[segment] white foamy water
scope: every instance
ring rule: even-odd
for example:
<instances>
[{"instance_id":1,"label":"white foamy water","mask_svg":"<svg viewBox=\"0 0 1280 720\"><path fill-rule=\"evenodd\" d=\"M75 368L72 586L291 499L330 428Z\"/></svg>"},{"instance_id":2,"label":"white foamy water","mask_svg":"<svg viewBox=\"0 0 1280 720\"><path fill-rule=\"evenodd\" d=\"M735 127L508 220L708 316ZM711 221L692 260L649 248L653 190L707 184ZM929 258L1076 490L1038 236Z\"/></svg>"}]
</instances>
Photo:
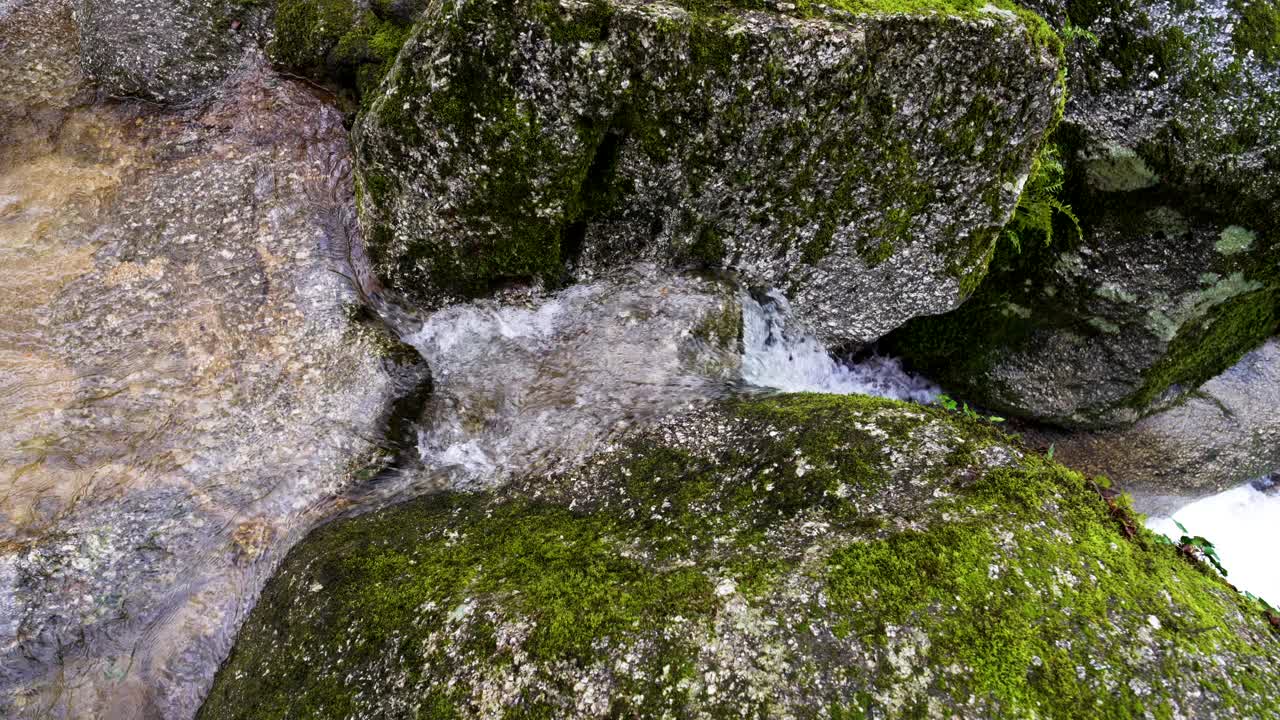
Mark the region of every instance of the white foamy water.
<instances>
[{"instance_id":1,"label":"white foamy water","mask_svg":"<svg viewBox=\"0 0 1280 720\"><path fill-rule=\"evenodd\" d=\"M863 394L928 404L936 400L942 390L926 378L906 372L896 357L872 356L856 363L845 363L838 360L812 335L800 328L789 327L789 309L785 297L772 290L763 304L743 295L744 351L742 366L743 379L749 384L791 392L816 392L838 394Z\"/></svg>"},{"instance_id":2,"label":"white foamy water","mask_svg":"<svg viewBox=\"0 0 1280 720\"><path fill-rule=\"evenodd\" d=\"M1149 528L1177 541L1183 534L1174 521L1180 522L1191 535L1201 535L1213 543L1228 574L1227 579L1240 589L1261 597L1273 605L1280 606L1280 568L1276 561L1276 548L1280 546L1280 494L1264 492L1250 484L1199 500L1173 513L1172 517L1153 517L1146 522Z\"/></svg>"},{"instance_id":3,"label":"white foamy water","mask_svg":"<svg viewBox=\"0 0 1280 720\"><path fill-rule=\"evenodd\" d=\"M406 340L419 349L432 366L434 389L419 432L419 451L425 470L402 477L379 491L401 497L435 489L493 487L516 473L547 472L596 450L628 427L747 386L791 392L859 393L930 403L940 390L930 382L905 372L894 358L874 357L851 366L838 361L811 335L789 323L786 301L774 293L764 305L713 280L663 276L652 268L639 268L631 276L575 286L551 297L516 306L483 301L453 306L432 315ZM740 314L743 332L740 346L732 337Z\"/></svg>"},{"instance_id":4,"label":"white foamy water","mask_svg":"<svg viewBox=\"0 0 1280 720\"><path fill-rule=\"evenodd\" d=\"M413 490L429 490L432 486L469 488L494 486L513 473L546 471L591 452L619 432L635 424L720 393L736 378L740 361L733 345L716 345L703 329L715 319L738 314L736 294L710 280L664 276L644 267L630 277L576 286L525 308L484 301L451 307L432 315L417 332L406 339L422 352L432 367L434 388L419 436L419 451L428 473Z\"/></svg>"}]
</instances>

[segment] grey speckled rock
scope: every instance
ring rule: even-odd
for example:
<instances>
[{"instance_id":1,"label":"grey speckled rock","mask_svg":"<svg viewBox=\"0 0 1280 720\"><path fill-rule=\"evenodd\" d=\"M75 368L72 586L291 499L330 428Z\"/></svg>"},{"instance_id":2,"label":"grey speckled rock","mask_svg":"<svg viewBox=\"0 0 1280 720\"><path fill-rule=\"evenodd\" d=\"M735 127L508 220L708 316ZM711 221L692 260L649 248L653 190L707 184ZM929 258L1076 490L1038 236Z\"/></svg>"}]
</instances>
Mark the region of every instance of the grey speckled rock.
<instances>
[{"instance_id":1,"label":"grey speckled rock","mask_svg":"<svg viewBox=\"0 0 1280 720\"><path fill-rule=\"evenodd\" d=\"M1032 3L1058 26L1068 22L1097 34L1098 44L1081 37L1068 45L1070 99L1056 139L1067 173L1063 195L1081 219L1085 237L1077 244L1070 224L1060 221L1057 244L1048 251L1033 246L1039 239L1023 239L1023 257L997 258L988 280L969 305L951 316L923 320L905 332L897 348L970 397L1007 412L1069 426L1096 427L1128 423L1171 402L1228 367L1280 328L1280 62L1275 45L1280 16L1274 2L1221 2L1173 3L1126 0L1115 3Z\"/></svg>"},{"instance_id":2,"label":"grey speckled rock","mask_svg":"<svg viewBox=\"0 0 1280 720\"><path fill-rule=\"evenodd\" d=\"M396 398L422 384L426 370L416 353L364 319L355 286L343 276L355 231L350 148L340 113L258 65L239 75L202 111L176 115L102 106L71 111L44 149L1 168L0 256L3 260L0 381L6 401L0 413L0 717L183 718L192 715L245 612L280 555L310 527L344 508L346 491L387 463L387 424Z\"/></svg>"},{"instance_id":3,"label":"grey speckled rock","mask_svg":"<svg viewBox=\"0 0 1280 720\"><path fill-rule=\"evenodd\" d=\"M436 496L322 528L297 547L265 590L199 715L202 720L378 717L457 718L756 718L844 720L848 718L1275 718L1280 710L1280 637L1260 608L1107 505L1087 479L1014 446L990 428L940 410L856 396L802 395L720 403L634 433L570 474L532 478L501 496Z\"/></svg>"},{"instance_id":4,"label":"grey speckled rock","mask_svg":"<svg viewBox=\"0 0 1280 720\"><path fill-rule=\"evenodd\" d=\"M1274 339L1246 355L1238 364L1201 386L1176 406L1145 418L1129 429L1091 433L1028 433L1042 443L1055 443L1057 457L1076 468L1106 475L1134 494L1140 510L1150 513L1167 512L1201 496L1221 491L1280 469L1280 345Z\"/></svg>"},{"instance_id":5,"label":"grey speckled rock","mask_svg":"<svg viewBox=\"0 0 1280 720\"><path fill-rule=\"evenodd\" d=\"M720 13L684 9L681 4L599 0L557 3L470 1L431 6L356 131L363 219L376 269L390 284L431 307L516 282L561 283L635 260L732 267L754 284L783 288L797 313L829 343L869 342L911 317L953 308L984 274L995 234L1008 217L1060 97L1058 41L1037 18L987 6L958 16L810 16L748 11Z\"/></svg>"},{"instance_id":6,"label":"grey speckled rock","mask_svg":"<svg viewBox=\"0 0 1280 720\"><path fill-rule=\"evenodd\" d=\"M22 0L7 8L0 7L0 55L4 60L0 65L0 146L5 150L0 156L0 167L15 162L28 153L46 152L48 143L65 121L67 113L76 103L76 96L86 94L77 59L78 41L69 0L38 1Z\"/></svg>"},{"instance_id":7,"label":"grey speckled rock","mask_svg":"<svg viewBox=\"0 0 1280 720\"><path fill-rule=\"evenodd\" d=\"M246 47L254 46L262 15L272 4L240 0L76 0L76 17L80 27L81 61L86 72L107 95L136 97L168 104L180 104L199 98L227 77L240 63Z\"/></svg>"}]
</instances>

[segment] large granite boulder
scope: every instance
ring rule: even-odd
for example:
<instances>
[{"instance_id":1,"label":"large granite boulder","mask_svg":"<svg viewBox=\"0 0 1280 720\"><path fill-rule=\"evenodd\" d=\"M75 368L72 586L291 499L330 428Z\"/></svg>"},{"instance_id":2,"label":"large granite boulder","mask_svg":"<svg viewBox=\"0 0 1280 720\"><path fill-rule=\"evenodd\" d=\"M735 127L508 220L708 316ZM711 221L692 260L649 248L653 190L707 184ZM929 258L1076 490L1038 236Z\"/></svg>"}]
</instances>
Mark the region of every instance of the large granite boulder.
<instances>
[{"instance_id":1,"label":"large granite boulder","mask_svg":"<svg viewBox=\"0 0 1280 720\"><path fill-rule=\"evenodd\" d=\"M0 376L0 700L4 718L182 718L193 714L251 601L285 550L312 526L344 508L348 491L377 472L397 449L391 430L397 398L422 387L426 371L420 359L363 310L361 285L346 278L359 263L349 142L341 114L259 65L247 68L203 110L169 114L144 103L83 107L74 103L92 88L77 82L73 25L32 22L43 17L69 19L65 3L30 0L0 15L0 48L14 39L26 52L0 53L0 78L22 77L34 84L13 89L46 103L6 130L33 141L0 161Z\"/></svg>"},{"instance_id":2,"label":"large granite boulder","mask_svg":"<svg viewBox=\"0 0 1280 720\"><path fill-rule=\"evenodd\" d=\"M294 549L261 597L199 714L199 718L343 717L775 717L779 718L928 717L1262 717L1271 712L1280 689L1280 636L1260 606L1137 525L1123 507L1083 476L1021 450L987 426L935 409L857 396L798 395L722 402L636 432L573 472L520 482L502 495L439 495L324 527Z\"/></svg>"},{"instance_id":3,"label":"large granite boulder","mask_svg":"<svg viewBox=\"0 0 1280 720\"><path fill-rule=\"evenodd\" d=\"M763 10L764 3L639 2L634 0L518 1L468 0L430 5L355 131L362 216L376 270L389 284L429 308L517 283L563 284L633 260L732 268L754 285L783 288L797 313L829 343L870 342L915 315L941 312L956 306L983 277L997 231L1006 223L1062 96L1060 41L1038 17L1024 11L971 1L895 14L874 3L803 4L796 10Z\"/></svg>"},{"instance_id":4,"label":"large granite boulder","mask_svg":"<svg viewBox=\"0 0 1280 720\"><path fill-rule=\"evenodd\" d=\"M1075 40L1068 45L1070 99L1055 142L1065 169L1057 199L1070 205L1080 220L1082 234L1059 212L1053 244L1044 248L1041 237L1022 237L1021 254L1006 252L970 304L950 315L916 321L894 340L894 347L968 396L1003 411L1077 428L1124 424L1172 402L1229 366L1280 328L1280 67L1275 54L1280 15L1273 2L1173 3L1127 0L1117 3L1041 3L1040 10Z\"/></svg>"}]
</instances>

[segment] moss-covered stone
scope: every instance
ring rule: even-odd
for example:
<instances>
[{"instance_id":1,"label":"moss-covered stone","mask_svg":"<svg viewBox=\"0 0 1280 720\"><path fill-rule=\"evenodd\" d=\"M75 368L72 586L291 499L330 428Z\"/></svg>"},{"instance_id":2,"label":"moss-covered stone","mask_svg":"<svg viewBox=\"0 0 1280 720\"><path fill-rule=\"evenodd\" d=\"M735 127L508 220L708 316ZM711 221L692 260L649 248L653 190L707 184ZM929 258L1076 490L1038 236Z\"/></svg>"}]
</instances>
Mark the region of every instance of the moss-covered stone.
<instances>
[{"instance_id":1,"label":"moss-covered stone","mask_svg":"<svg viewBox=\"0 0 1280 720\"><path fill-rule=\"evenodd\" d=\"M610 0L569 3L465 1L441 3L429 10L357 130L364 219L379 272L387 282L428 305L481 295L515 281L554 285L640 259L736 269L752 283L786 288L797 311L832 342L873 340L911 315L951 308L985 271L995 233L1007 218L1061 96L1059 42L1041 19L1012 6L973 2L870 2L804 3L784 13L755 2L642 2Z\"/></svg>"},{"instance_id":2,"label":"moss-covered stone","mask_svg":"<svg viewBox=\"0 0 1280 720\"><path fill-rule=\"evenodd\" d=\"M1222 371L1280 329L1280 279L1275 246L1244 249L1231 233L1233 252L1222 252L1222 226L1203 219L1178 216L1175 224L1164 210L1142 212L1140 205L1132 211L1086 218L1086 239L1081 245L1068 218L1057 218L1060 243L1051 247L1034 240L1021 242L1021 252L1006 244L993 262L993 275L966 305L947 315L913 319L888 339L886 346L969 398L1006 413L1031 417L1067 427L1097 427L1127 423L1169 404Z\"/></svg>"},{"instance_id":3,"label":"moss-covered stone","mask_svg":"<svg viewBox=\"0 0 1280 720\"><path fill-rule=\"evenodd\" d=\"M275 4L273 37L267 48L272 61L287 70L355 90L358 95L366 96L374 90L385 75L410 33L413 18L425 3L413 2L411 8L397 7L385 1L370 3L357 0L277 0Z\"/></svg>"},{"instance_id":4,"label":"moss-covered stone","mask_svg":"<svg viewBox=\"0 0 1280 720\"><path fill-rule=\"evenodd\" d=\"M966 309L913 322L888 343L969 397L1004 411L1075 428L1125 424L1171 404L1280 329L1280 223L1280 158L1274 140L1280 136L1280 71L1259 47L1239 43L1275 3L1230 2L1225 9L1190 3L1051 1L1031 3L1069 35L1070 98L1056 139L1065 174L1051 201L1071 207L1072 213L1051 212L1031 239L1020 237L1021 257L1009 250L997 256L991 276ZM1029 311L1029 317L1011 317L1004 311L1011 303Z\"/></svg>"},{"instance_id":5,"label":"moss-covered stone","mask_svg":"<svg viewBox=\"0 0 1280 720\"><path fill-rule=\"evenodd\" d=\"M1280 6L1273 0L1230 0L1229 6L1238 16L1231 37L1236 52L1240 55L1253 55L1264 62L1274 64L1280 61Z\"/></svg>"},{"instance_id":6,"label":"moss-covered stone","mask_svg":"<svg viewBox=\"0 0 1280 720\"><path fill-rule=\"evenodd\" d=\"M502 495L440 495L323 528L291 554L253 612L199 715L202 719L380 716L449 717L1053 717L1270 716L1280 695L1279 637L1259 608L1212 573L1135 526L1132 516L1085 477L1024 451L987 426L937 410L868 398L804 395L726 402L630 435L619 446L565 475L526 479Z\"/></svg>"}]
</instances>

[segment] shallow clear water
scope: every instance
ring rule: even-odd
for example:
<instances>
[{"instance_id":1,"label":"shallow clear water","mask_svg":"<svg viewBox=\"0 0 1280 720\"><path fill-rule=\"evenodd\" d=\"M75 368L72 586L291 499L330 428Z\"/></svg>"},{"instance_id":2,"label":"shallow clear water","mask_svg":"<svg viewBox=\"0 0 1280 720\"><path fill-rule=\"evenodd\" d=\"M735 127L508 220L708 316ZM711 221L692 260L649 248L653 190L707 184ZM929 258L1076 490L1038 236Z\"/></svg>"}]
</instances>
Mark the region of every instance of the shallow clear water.
<instances>
[{"instance_id":1,"label":"shallow clear water","mask_svg":"<svg viewBox=\"0 0 1280 720\"><path fill-rule=\"evenodd\" d=\"M87 271L101 240L84 230L115 192L123 176L138 163L138 150L125 140L120 121L107 112L90 109L68 113L57 142L48 148L42 137L27 137L26 156L0 165L0 279L0 429L0 542L19 534L39 534L39 525L58 515L87 490L97 469L83 461L93 437L55 432L56 418L95 400L77 393L81 377L61 356L61 348L50 331L52 298L65 286Z\"/></svg>"},{"instance_id":2,"label":"shallow clear water","mask_svg":"<svg viewBox=\"0 0 1280 720\"><path fill-rule=\"evenodd\" d=\"M1148 520L1147 527L1177 541L1183 533L1174 521L1180 522L1193 535L1201 535L1213 543L1228 574L1227 578L1240 589L1254 594L1280 607L1280 569L1276 561L1276 550L1280 545L1280 492L1260 490L1251 483L1195 502L1173 513L1171 517L1153 517Z\"/></svg>"}]
</instances>

